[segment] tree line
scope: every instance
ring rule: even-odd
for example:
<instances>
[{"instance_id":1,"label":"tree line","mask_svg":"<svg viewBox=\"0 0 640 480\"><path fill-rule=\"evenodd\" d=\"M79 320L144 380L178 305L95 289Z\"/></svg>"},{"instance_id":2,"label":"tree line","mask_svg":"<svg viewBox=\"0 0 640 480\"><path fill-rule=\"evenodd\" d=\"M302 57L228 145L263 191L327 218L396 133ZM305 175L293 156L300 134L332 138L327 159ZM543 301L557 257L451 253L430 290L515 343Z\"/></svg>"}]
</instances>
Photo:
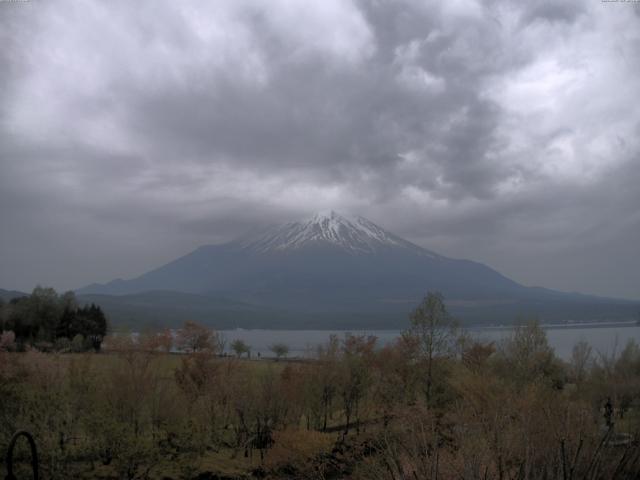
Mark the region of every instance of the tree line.
<instances>
[{"instance_id":1,"label":"tree line","mask_svg":"<svg viewBox=\"0 0 640 480\"><path fill-rule=\"evenodd\" d=\"M0 301L0 332L5 349L10 347L19 350L23 350L28 347L34 347L43 351L83 351L91 349L98 351L108 330L107 318L100 307L94 304L80 306L72 291L59 295L54 289L37 286L30 295L14 298L6 303Z\"/></svg>"}]
</instances>

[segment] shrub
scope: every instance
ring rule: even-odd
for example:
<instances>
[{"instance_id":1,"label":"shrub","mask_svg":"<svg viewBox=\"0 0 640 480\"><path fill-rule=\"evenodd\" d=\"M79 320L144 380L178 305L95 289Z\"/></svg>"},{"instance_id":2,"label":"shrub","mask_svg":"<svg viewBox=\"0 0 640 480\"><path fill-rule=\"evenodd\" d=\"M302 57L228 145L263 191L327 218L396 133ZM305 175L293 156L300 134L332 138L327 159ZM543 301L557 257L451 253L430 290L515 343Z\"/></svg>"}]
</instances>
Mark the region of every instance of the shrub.
<instances>
[{"instance_id":1,"label":"shrub","mask_svg":"<svg viewBox=\"0 0 640 480\"><path fill-rule=\"evenodd\" d=\"M71 349L71 341L66 337L61 337L57 338L54 344L54 350L58 352L65 353L70 351Z\"/></svg>"},{"instance_id":2,"label":"shrub","mask_svg":"<svg viewBox=\"0 0 640 480\"><path fill-rule=\"evenodd\" d=\"M15 336L14 331L4 331L0 336L0 351L13 351L16 349Z\"/></svg>"},{"instance_id":3,"label":"shrub","mask_svg":"<svg viewBox=\"0 0 640 480\"><path fill-rule=\"evenodd\" d=\"M78 334L73 337L73 338L71 342L71 347L72 351L77 353L85 351L85 339L83 335L79 334Z\"/></svg>"}]
</instances>

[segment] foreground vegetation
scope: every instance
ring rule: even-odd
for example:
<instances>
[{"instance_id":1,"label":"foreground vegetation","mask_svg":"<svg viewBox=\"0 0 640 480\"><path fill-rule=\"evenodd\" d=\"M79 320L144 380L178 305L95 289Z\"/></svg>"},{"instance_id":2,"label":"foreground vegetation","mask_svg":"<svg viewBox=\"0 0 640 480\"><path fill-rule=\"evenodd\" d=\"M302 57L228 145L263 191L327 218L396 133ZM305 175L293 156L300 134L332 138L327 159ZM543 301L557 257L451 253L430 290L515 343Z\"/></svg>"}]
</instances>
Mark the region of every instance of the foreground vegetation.
<instances>
[{"instance_id":1,"label":"foreground vegetation","mask_svg":"<svg viewBox=\"0 0 640 480\"><path fill-rule=\"evenodd\" d=\"M515 328L510 338L497 345L475 341L456 329L438 295L428 295L411 317L408 331L394 343L379 348L375 337L355 336L331 337L312 360L252 361L238 356L219 356L224 344L214 332L188 322L175 338L167 332L137 336L107 337L102 353L44 353L31 349L21 353L0 350L0 451L4 452L12 432L26 428L38 442L44 478L289 478L424 479L636 479L640 464L638 400L640 396L640 348L631 341L619 355L599 355L583 342L577 344L570 362L561 362L549 347L543 330L534 322Z\"/></svg>"}]
</instances>

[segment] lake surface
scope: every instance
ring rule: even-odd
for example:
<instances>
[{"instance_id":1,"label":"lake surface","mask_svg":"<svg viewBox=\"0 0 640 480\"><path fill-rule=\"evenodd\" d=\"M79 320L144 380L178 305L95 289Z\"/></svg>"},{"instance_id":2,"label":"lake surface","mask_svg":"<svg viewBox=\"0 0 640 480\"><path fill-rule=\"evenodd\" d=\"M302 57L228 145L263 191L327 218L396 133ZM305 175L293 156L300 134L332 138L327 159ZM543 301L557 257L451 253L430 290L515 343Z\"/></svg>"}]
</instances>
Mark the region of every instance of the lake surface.
<instances>
[{"instance_id":1,"label":"lake surface","mask_svg":"<svg viewBox=\"0 0 640 480\"><path fill-rule=\"evenodd\" d=\"M250 345L252 358L258 355L269 357L274 356L268 347L278 342L287 344L290 349L289 357L309 357L313 355L317 346L326 343L331 333L342 337L345 333L375 335L378 339L378 345L383 345L397 338L400 334L401 330L352 330L348 331L328 330L249 330L238 329L221 331L226 341L227 349L230 353L230 345L233 340L240 339ZM593 347L594 354L600 353L609 355L613 353L619 353L631 338L640 344L640 326L634 324L618 325L613 326L602 324L591 324L587 325L557 326L544 326L549 343L560 358L568 359L575 344L583 339ZM512 333L512 327L475 327L466 329L473 338L491 341L499 341Z\"/></svg>"}]
</instances>

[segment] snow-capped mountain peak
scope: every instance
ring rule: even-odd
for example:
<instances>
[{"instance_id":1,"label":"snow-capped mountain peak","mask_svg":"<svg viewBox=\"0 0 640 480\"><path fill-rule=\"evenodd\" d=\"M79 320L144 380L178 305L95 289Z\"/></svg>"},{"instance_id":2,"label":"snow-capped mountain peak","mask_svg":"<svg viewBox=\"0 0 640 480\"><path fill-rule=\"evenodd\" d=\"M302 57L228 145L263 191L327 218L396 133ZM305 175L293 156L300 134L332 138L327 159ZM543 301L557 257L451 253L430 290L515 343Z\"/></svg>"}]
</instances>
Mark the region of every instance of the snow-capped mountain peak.
<instances>
[{"instance_id":1,"label":"snow-capped mountain peak","mask_svg":"<svg viewBox=\"0 0 640 480\"><path fill-rule=\"evenodd\" d=\"M386 231L372 222L360 216L346 216L333 211L316 214L305 220L285 224L272 227L252 237L243 239L239 244L242 248L260 252L271 252L295 250L307 247L324 246L336 247L350 253L373 253L394 248L409 249L424 254L431 255L431 253Z\"/></svg>"}]
</instances>

